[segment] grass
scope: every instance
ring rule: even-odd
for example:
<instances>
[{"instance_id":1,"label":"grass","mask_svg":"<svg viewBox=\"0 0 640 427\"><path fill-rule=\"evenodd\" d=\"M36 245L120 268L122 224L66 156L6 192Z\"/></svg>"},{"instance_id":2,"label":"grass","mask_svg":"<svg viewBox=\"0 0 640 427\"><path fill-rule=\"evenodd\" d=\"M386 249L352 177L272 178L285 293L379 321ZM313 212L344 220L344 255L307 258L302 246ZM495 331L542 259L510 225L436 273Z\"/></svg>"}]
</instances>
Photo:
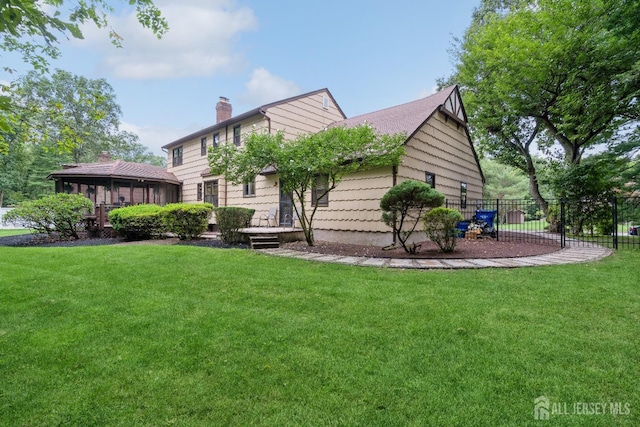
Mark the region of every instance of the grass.
<instances>
[{"instance_id":1,"label":"grass","mask_svg":"<svg viewBox=\"0 0 640 427\"><path fill-rule=\"evenodd\" d=\"M638 251L620 251L598 263L518 269L487 269L472 271L403 271L333 265L270 257L246 251L177 246L129 246L69 248L0 248L0 425L51 426L200 426L223 425L312 426L538 425L533 416L533 400L542 394L554 402L618 402L630 404L630 415L551 415L554 425L638 425L640 368L640 293L638 289Z\"/></svg>"},{"instance_id":2,"label":"grass","mask_svg":"<svg viewBox=\"0 0 640 427\"><path fill-rule=\"evenodd\" d=\"M0 229L0 237L12 236L16 235L27 234L31 233L31 229Z\"/></svg>"}]
</instances>

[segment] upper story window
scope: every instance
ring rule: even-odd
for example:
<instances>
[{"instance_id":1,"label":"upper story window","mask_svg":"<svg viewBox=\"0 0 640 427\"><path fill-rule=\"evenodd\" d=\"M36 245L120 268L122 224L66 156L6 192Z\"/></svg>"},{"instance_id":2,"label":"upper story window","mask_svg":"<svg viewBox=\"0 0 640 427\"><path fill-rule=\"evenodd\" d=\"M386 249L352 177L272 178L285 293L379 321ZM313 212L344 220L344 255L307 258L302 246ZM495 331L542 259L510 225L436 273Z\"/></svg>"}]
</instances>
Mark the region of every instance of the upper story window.
<instances>
[{"instance_id":1,"label":"upper story window","mask_svg":"<svg viewBox=\"0 0 640 427\"><path fill-rule=\"evenodd\" d=\"M241 142L241 127L242 126L238 125L233 128L233 141L236 146L240 146Z\"/></svg>"},{"instance_id":2,"label":"upper story window","mask_svg":"<svg viewBox=\"0 0 640 427\"><path fill-rule=\"evenodd\" d=\"M180 147L174 148L172 151L172 161L173 166L179 166L183 164L183 148L181 145Z\"/></svg>"},{"instance_id":3,"label":"upper story window","mask_svg":"<svg viewBox=\"0 0 640 427\"><path fill-rule=\"evenodd\" d=\"M205 156L207 153L207 137L202 137L201 140L201 156Z\"/></svg>"},{"instance_id":4,"label":"upper story window","mask_svg":"<svg viewBox=\"0 0 640 427\"><path fill-rule=\"evenodd\" d=\"M216 148L218 147L220 140L220 135L219 133L215 133L214 135L213 133L213 147Z\"/></svg>"},{"instance_id":5,"label":"upper story window","mask_svg":"<svg viewBox=\"0 0 640 427\"><path fill-rule=\"evenodd\" d=\"M328 198L328 175L317 175L314 181L312 191L312 206L327 207L329 203Z\"/></svg>"},{"instance_id":6,"label":"upper story window","mask_svg":"<svg viewBox=\"0 0 640 427\"><path fill-rule=\"evenodd\" d=\"M434 173L426 172L425 173L425 182L430 185L431 188L435 188L436 180L436 176Z\"/></svg>"},{"instance_id":7,"label":"upper story window","mask_svg":"<svg viewBox=\"0 0 640 427\"><path fill-rule=\"evenodd\" d=\"M323 96L322 100L322 104L324 109L329 109L330 103L329 98L325 96Z\"/></svg>"}]
</instances>

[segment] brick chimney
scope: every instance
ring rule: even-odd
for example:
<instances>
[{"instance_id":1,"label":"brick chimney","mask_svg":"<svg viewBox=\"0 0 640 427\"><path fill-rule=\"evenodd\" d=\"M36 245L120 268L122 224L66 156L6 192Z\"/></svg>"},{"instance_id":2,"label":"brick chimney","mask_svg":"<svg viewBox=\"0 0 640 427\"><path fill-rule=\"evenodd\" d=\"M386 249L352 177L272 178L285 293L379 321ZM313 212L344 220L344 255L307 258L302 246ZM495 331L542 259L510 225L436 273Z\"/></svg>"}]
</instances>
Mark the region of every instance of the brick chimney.
<instances>
[{"instance_id":1,"label":"brick chimney","mask_svg":"<svg viewBox=\"0 0 640 427\"><path fill-rule=\"evenodd\" d=\"M229 102L229 99L221 96L218 103L216 105L216 113L217 119L216 124L228 120L232 117L232 106Z\"/></svg>"},{"instance_id":2,"label":"brick chimney","mask_svg":"<svg viewBox=\"0 0 640 427\"><path fill-rule=\"evenodd\" d=\"M98 162L100 163L104 163L111 162L112 160L110 153L106 152L100 152L102 153L98 154Z\"/></svg>"}]
</instances>

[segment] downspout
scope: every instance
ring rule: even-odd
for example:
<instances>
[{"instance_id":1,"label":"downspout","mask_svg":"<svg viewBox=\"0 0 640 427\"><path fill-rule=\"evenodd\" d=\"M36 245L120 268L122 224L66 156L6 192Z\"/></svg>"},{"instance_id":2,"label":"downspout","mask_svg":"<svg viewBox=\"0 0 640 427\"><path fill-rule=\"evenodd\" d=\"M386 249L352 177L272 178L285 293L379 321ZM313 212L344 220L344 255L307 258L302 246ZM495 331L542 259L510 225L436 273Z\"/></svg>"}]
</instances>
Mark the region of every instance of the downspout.
<instances>
[{"instance_id":1,"label":"downspout","mask_svg":"<svg viewBox=\"0 0 640 427\"><path fill-rule=\"evenodd\" d=\"M269 116L267 116L265 111L262 110L260 111L264 118L267 120L268 124L267 129L268 127L268 133L271 134L271 120Z\"/></svg>"},{"instance_id":2,"label":"downspout","mask_svg":"<svg viewBox=\"0 0 640 427\"><path fill-rule=\"evenodd\" d=\"M392 168L392 186L395 186L397 183L397 177L398 169L396 165L393 165ZM393 237L393 245L396 245L397 243L397 238L395 230L394 229L392 233Z\"/></svg>"},{"instance_id":3,"label":"downspout","mask_svg":"<svg viewBox=\"0 0 640 427\"><path fill-rule=\"evenodd\" d=\"M224 202L223 206L227 206L228 200L228 188L227 179L225 175L224 180ZM226 125L225 128L225 143L228 143L228 125Z\"/></svg>"}]
</instances>

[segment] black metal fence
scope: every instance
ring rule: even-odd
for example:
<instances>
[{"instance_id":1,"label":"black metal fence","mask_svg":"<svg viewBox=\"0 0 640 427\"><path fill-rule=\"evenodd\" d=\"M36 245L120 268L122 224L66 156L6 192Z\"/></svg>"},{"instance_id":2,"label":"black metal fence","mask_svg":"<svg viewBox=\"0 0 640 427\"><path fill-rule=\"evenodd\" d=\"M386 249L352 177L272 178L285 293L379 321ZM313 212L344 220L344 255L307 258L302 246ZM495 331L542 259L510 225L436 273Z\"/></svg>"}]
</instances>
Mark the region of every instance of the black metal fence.
<instances>
[{"instance_id":1,"label":"black metal fence","mask_svg":"<svg viewBox=\"0 0 640 427\"><path fill-rule=\"evenodd\" d=\"M595 244L615 249L623 247L640 248L640 197L619 197L572 201L564 200L553 200L548 202L548 206L544 208L531 199L510 200L488 199L471 201L447 200L446 206L460 211L465 219L459 226L461 237L468 232L478 233L479 237L489 237L504 241L514 241L565 246L587 246Z\"/></svg>"}]
</instances>

